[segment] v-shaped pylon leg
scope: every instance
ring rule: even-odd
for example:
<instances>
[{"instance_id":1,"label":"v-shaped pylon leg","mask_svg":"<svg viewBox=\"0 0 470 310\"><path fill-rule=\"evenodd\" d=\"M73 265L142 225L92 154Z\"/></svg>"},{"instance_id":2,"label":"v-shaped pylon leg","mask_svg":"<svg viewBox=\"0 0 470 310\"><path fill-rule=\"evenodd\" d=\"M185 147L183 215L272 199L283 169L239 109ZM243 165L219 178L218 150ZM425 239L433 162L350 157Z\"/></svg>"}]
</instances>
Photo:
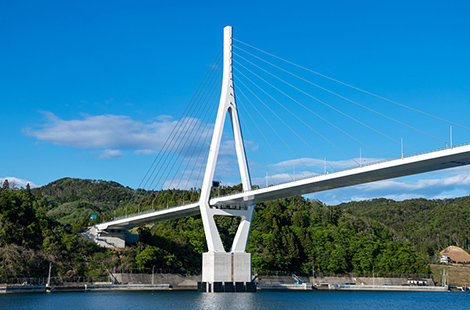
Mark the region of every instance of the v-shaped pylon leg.
<instances>
[{"instance_id":1,"label":"v-shaped pylon leg","mask_svg":"<svg viewBox=\"0 0 470 310\"><path fill-rule=\"evenodd\" d=\"M200 206L207 242L209 252L225 252L221 239L214 220L214 215L241 216L242 220L236 234L231 250L231 252L245 252L247 241L249 234L253 214L254 206L237 210L212 208L209 204L211 188L218 156L226 116L228 112L230 116L239 168L244 192L251 190L251 182L246 157L234 93L232 66L232 28L228 26L224 28L224 62L222 88L218 111L204 178L201 190Z\"/></svg>"}]
</instances>

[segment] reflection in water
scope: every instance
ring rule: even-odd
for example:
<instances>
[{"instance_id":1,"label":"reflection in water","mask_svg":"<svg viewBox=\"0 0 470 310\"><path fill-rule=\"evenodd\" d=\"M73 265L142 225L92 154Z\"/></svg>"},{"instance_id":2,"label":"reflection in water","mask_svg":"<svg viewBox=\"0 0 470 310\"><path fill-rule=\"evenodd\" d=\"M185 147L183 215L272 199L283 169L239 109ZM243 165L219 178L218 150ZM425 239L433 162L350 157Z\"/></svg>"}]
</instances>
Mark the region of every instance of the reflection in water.
<instances>
[{"instance_id":1,"label":"reflection in water","mask_svg":"<svg viewBox=\"0 0 470 310\"><path fill-rule=\"evenodd\" d=\"M129 291L127 292L107 292L28 294L0 294L0 309L39 309L43 310L54 309L110 309L114 310L145 309L289 309L297 308L302 309L346 309L351 310L376 309L424 309L428 310L439 309L467 309L470 301L470 293L430 292L355 292L333 291L305 291L287 292L283 291L273 292L243 293L200 293L193 291Z\"/></svg>"},{"instance_id":2,"label":"reflection in water","mask_svg":"<svg viewBox=\"0 0 470 310\"><path fill-rule=\"evenodd\" d=\"M259 297L259 293L206 293L204 294L199 294L195 301L194 308L197 309L263 309L262 304L260 304L261 299Z\"/></svg>"}]
</instances>

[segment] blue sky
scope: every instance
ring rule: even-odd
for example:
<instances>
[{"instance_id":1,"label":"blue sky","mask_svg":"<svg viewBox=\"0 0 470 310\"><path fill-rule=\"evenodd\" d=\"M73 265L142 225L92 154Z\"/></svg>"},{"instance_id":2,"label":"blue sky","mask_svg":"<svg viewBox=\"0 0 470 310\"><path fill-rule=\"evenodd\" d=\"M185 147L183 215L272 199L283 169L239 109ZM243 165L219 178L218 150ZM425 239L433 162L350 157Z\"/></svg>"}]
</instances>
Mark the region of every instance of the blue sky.
<instances>
[{"instance_id":1,"label":"blue sky","mask_svg":"<svg viewBox=\"0 0 470 310\"><path fill-rule=\"evenodd\" d=\"M19 0L0 3L0 118L1 128L0 179L9 178L22 185L26 182L41 186L63 177L112 180L133 188L138 186L165 137L188 103L222 44L223 26L234 26L234 38L321 73L398 102L469 127L470 103L470 4L466 1L288 1L84 1L76 2ZM416 197L439 198L468 195L469 169L461 168L325 192L309 196L330 203L378 197L401 199ZM445 140L449 135L449 125L359 95L357 100ZM371 126L378 127L398 139L403 137L417 152L443 147L443 143L406 132L402 127L345 107L345 112L365 117ZM316 110L355 136L361 136L388 158L399 156L400 146L370 134L321 107ZM263 183L264 172L255 150L268 151L262 140L249 142L248 152L254 183ZM371 161L379 159L377 155L329 130L324 130L355 159L361 150L363 158ZM316 149L335 166L348 165L348 158L332 150L323 142L311 139ZM227 157L217 177L229 184L237 182L229 174L234 173L233 158ZM454 144L470 142L470 131L453 126ZM323 161L304 151L299 151L300 157L321 171ZM298 160L283 150L281 161L294 170ZM268 154L269 164L274 173L279 160ZM353 92L348 88L332 88L350 98ZM229 133L225 153L231 150ZM297 175L303 172L298 166Z\"/></svg>"}]
</instances>

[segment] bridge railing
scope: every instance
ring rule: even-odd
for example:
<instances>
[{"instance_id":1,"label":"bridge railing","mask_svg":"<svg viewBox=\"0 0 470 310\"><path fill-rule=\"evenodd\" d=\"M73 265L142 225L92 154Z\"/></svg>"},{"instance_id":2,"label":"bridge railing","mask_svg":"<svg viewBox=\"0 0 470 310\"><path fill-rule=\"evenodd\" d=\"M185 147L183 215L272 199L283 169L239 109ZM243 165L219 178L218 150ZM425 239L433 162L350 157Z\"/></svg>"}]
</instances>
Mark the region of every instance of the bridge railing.
<instances>
[{"instance_id":1,"label":"bridge railing","mask_svg":"<svg viewBox=\"0 0 470 310\"><path fill-rule=\"evenodd\" d=\"M334 171L326 173L300 177L295 180L296 181L314 178L337 173L351 170L367 166L377 165L383 163L417 156L430 153L434 153L440 151L446 150L451 148L449 147L444 147L436 149L422 152L411 154L401 157L389 158L372 162L366 163L361 164L363 165L358 166L354 166L346 168L340 169L335 169ZM470 144L470 142L464 143L457 145L453 145L452 148L456 148L465 146ZM287 184L293 181L285 181L283 182L279 182L275 184L270 185L267 187L278 185ZM225 195L221 195L220 197L225 197L230 196L235 194L229 194ZM243 191L244 192L248 192L253 190ZM238 194L240 193L235 193Z\"/></svg>"},{"instance_id":2,"label":"bridge railing","mask_svg":"<svg viewBox=\"0 0 470 310\"><path fill-rule=\"evenodd\" d=\"M367 163L363 163L363 164L359 166L355 166L341 169L336 169L330 173L317 174L312 176L306 176L296 179L296 181L314 178L337 173L351 170L356 169L362 167L370 166L392 161L413 157L425 154L433 153L444 150L452 148L456 148L465 146L470 145L470 142L451 146L453 147L446 147L417 153L411 154L401 157L397 157L389 159L385 159ZM189 205L195 202L188 202L180 205L169 207L161 209L152 209L126 215L118 217L114 217L112 221L143 215L162 210L166 209L170 209L183 206ZM243 190L236 193L232 193L224 195L220 195L216 197L211 197L213 198L226 197L242 193L253 191L253 189L249 190ZM280 185L292 182L293 181L278 182L276 185ZM270 187L275 185L269 185Z\"/></svg>"},{"instance_id":3,"label":"bridge railing","mask_svg":"<svg viewBox=\"0 0 470 310\"><path fill-rule=\"evenodd\" d=\"M117 217L113 217L113 220L111 221L114 221L122 219L126 219L130 217L134 217L136 216L143 215L159 211L170 209L174 208L179 207L190 205L196 203L194 202L189 202L187 203L181 204L174 206L163 208L158 209L154 209L154 208L142 211L139 211L139 212L121 216Z\"/></svg>"}]
</instances>

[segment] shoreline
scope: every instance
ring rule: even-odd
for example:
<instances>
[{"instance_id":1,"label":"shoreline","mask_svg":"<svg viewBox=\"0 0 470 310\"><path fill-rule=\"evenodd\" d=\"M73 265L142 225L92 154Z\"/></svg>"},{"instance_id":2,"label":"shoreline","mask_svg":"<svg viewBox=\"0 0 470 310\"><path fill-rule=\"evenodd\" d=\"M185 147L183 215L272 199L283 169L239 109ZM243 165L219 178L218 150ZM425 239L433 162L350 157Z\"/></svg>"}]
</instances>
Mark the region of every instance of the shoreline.
<instances>
[{"instance_id":1,"label":"shoreline","mask_svg":"<svg viewBox=\"0 0 470 310\"><path fill-rule=\"evenodd\" d=\"M186 287L173 287L169 284L84 284L82 285L74 285L56 286L49 288L45 286L32 285L14 286L4 286L0 287L0 294L39 293L83 292L91 292L96 291L100 292L109 291L183 291L197 291L197 287L190 286ZM469 292L469 287L430 286L384 286L362 285L339 285L331 284L327 286L315 286L310 283L290 284L263 284L257 283L257 291L308 291L312 292L331 291L379 291L402 292L445 292L456 291Z\"/></svg>"},{"instance_id":2,"label":"shoreline","mask_svg":"<svg viewBox=\"0 0 470 310\"><path fill-rule=\"evenodd\" d=\"M465 286L459 287L451 285L443 286L435 286L433 279L381 278L349 277L335 277L279 276L256 276L255 279L257 291L310 291L314 292L321 291L390 291L413 292L439 292L458 291L469 292L470 288ZM197 291L201 276L197 275L165 274L112 274L113 281L103 282L75 282L53 283L48 288L45 284L37 285L24 283L24 285L16 284L11 285L5 284L0 284L0 294L35 293L113 291L145 291L149 290L168 291Z\"/></svg>"}]
</instances>

